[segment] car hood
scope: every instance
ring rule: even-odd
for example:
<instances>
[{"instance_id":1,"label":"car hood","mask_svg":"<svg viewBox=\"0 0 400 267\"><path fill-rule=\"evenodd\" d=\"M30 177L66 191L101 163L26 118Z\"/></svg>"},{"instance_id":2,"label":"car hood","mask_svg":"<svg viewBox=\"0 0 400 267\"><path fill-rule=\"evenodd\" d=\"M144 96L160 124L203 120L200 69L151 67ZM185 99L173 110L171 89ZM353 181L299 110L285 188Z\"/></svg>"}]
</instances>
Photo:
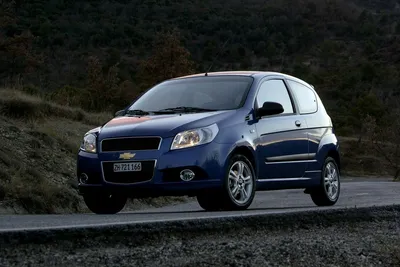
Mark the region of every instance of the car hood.
<instances>
[{"instance_id":1,"label":"car hood","mask_svg":"<svg viewBox=\"0 0 400 267\"><path fill-rule=\"evenodd\" d=\"M191 113L187 114L171 114L147 116L127 116L117 117L112 119L100 128L99 139L132 136L160 136L163 138L175 136L179 132L196 128L207 126L225 119L236 111L216 111L214 112Z\"/></svg>"}]
</instances>

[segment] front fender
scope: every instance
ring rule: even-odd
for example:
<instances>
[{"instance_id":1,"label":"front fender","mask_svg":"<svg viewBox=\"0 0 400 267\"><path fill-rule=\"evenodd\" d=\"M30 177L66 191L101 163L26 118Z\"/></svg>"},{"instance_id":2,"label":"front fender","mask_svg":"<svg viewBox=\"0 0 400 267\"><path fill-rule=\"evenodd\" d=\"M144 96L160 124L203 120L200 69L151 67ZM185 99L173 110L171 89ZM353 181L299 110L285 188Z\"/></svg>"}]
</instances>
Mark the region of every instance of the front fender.
<instances>
[{"instance_id":1,"label":"front fender","mask_svg":"<svg viewBox=\"0 0 400 267\"><path fill-rule=\"evenodd\" d=\"M229 161L232 156L237 153L243 154L245 156L250 160L253 165L256 176L258 175L258 161L256 160L257 156L256 151L253 144L246 140L242 140L240 141L239 141L233 145L232 145L226 158L224 169L226 170L228 167Z\"/></svg>"}]
</instances>

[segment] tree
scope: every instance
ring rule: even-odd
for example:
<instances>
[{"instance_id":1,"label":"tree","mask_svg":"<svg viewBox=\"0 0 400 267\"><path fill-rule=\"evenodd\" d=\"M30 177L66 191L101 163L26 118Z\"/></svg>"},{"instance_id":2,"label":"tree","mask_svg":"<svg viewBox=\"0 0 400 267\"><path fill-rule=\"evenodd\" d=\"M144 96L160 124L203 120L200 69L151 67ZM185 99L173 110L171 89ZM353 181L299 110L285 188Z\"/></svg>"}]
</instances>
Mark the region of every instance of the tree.
<instances>
[{"instance_id":1,"label":"tree","mask_svg":"<svg viewBox=\"0 0 400 267\"><path fill-rule=\"evenodd\" d=\"M0 78L3 79L9 78L10 82L15 83L17 76L20 76L30 72L40 65L41 58L39 56L35 55L33 47L34 37L30 31L26 30L19 32L16 29L15 1L1 1L0 10Z\"/></svg>"},{"instance_id":2,"label":"tree","mask_svg":"<svg viewBox=\"0 0 400 267\"><path fill-rule=\"evenodd\" d=\"M0 27L2 27L2 28L12 24L15 23L14 9L15 5L15 1L13 0L0 0Z\"/></svg>"},{"instance_id":3,"label":"tree","mask_svg":"<svg viewBox=\"0 0 400 267\"><path fill-rule=\"evenodd\" d=\"M90 111L114 111L122 108L131 102L134 96L137 95L134 84L127 80L121 83L120 83L118 62L109 68L102 63L97 56L90 56L88 59L86 83L85 88L79 88L71 86L65 86L60 88L51 94L51 100L62 105L74 106L78 106ZM104 67L106 71L102 71Z\"/></svg>"},{"instance_id":4,"label":"tree","mask_svg":"<svg viewBox=\"0 0 400 267\"><path fill-rule=\"evenodd\" d=\"M363 123L363 118L373 118L375 123L379 125L381 124L381 121L385 114L386 109L382 102L377 98L376 94L371 92L367 92L367 93L358 98L353 104L349 111L349 115L353 116L355 120L355 128L358 129L358 143L361 144L362 139L367 130L366 127L370 126L367 124Z\"/></svg>"},{"instance_id":5,"label":"tree","mask_svg":"<svg viewBox=\"0 0 400 267\"><path fill-rule=\"evenodd\" d=\"M118 63L112 66L108 69L108 73L104 76L103 71L102 64L97 56L91 56L88 60L87 76L88 104L89 109L95 110L108 109L112 105L112 101L115 96L114 92L116 92L119 84L118 70Z\"/></svg>"},{"instance_id":6,"label":"tree","mask_svg":"<svg viewBox=\"0 0 400 267\"><path fill-rule=\"evenodd\" d=\"M181 45L179 32L174 31L173 32L159 33L153 43L153 48L150 57L140 62L137 78L141 83L141 90L149 87L164 80L180 76L188 75L194 73L194 62L190 59L191 55L187 49Z\"/></svg>"},{"instance_id":7,"label":"tree","mask_svg":"<svg viewBox=\"0 0 400 267\"><path fill-rule=\"evenodd\" d=\"M119 61L107 69L106 73L103 72L103 65L97 56L92 56L88 58L87 81L86 90L82 91L82 103L86 103L83 106L90 110L102 111L107 110L119 109L125 105L129 104L137 93L132 82L126 80L121 83L119 75L120 70L119 67Z\"/></svg>"},{"instance_id":8,"label":"tree","mask_svg":"<svg viewBox=\"0 0 400 267\"><path fill-rule=\"evenodd\" d=\"M400 109L398 108L394 110L389 118L390 123L387 123L383 125L378 125L375 118L368 115L364 121L366 127L365 127L368 138L372 144L374 149L377 153L377 154L385 159L389 166L393 171L394 180L398 180L400 177L400 141L399 137L400 133Z\"/></svg>"}]
</instances>

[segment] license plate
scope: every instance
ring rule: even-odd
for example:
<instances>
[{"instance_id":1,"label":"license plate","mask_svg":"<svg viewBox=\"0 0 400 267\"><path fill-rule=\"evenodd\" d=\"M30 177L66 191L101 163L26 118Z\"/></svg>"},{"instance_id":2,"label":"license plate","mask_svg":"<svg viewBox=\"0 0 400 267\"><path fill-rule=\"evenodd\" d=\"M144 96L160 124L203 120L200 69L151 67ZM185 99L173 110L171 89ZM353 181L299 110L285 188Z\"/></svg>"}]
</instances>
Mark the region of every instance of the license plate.
<instances>
[{"instance_id":1,"label":"license plate","mask_svg":"<svg viewBox=\"0 0 400 267\"><path fill-rule=\"evenodd\" d=\"M131 162L129 163L114 163L113 168L115 173L116 172L134 172L141 171L142 169L141 162Z\"/></svg>"}]
</instances>

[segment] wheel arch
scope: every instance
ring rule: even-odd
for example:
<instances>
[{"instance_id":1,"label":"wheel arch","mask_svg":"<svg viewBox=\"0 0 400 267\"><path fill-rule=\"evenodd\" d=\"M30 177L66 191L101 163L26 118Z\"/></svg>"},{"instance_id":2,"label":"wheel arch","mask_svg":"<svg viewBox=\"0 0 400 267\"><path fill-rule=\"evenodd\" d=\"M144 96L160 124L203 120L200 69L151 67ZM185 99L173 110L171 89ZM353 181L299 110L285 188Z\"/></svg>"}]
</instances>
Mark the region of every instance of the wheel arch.
<instances>
[{"instance_id":1,"label":"wheel arch","mask_svg":"<svg viewBox=\"0 0 400 267\"><path fill-rule=\"evenodd\" d=\"M335 161L338 167L340 173L341 171L341 160L340 156L339 151L334 149L330 149L328 152L326 157L332 157Z\"/></svg>"},{"instance_id":2,"label":"wheel arch","mask_svg":"<svg viewBox=\"0 0 400 267\"><path fill-rule=\"evenodd\" d=\"M340 173L341 169L341 158L339 150L337 146L333 144L325 144L318 152L317 157L318 165L319 165L321 169L327 157L332 157L335 161L339 170Z\"/></svg>"},{"instance_id":3,"label":"wheel arch","mask_svg":"<svg viewBox=\"0 0 400 267\"><path fill-rule=\"evenodd\" d=\"M227 158L227 165L230 159L235 155L240 154L246 157L250 162L251 163L255 173L256 177L258 176L258 168L256 158L256 154L252 146L243 144L244 145L239 145L232 148Z\"/></svg>"},{"instance_id":4,"label":"wheel arch","mask_svg":"<svg viewBox=\"0 0 400 267\"><path fill-rule=\"evenodd\" d=\"M339 172L341 169L341 159L338 140L335 134L331 132L330 133L323 136L320 142L318 149L316 159L317 157L318 164L322 167L327 157L332 157L335 161L338 166Z\"/></svg>"}]
</instances>

